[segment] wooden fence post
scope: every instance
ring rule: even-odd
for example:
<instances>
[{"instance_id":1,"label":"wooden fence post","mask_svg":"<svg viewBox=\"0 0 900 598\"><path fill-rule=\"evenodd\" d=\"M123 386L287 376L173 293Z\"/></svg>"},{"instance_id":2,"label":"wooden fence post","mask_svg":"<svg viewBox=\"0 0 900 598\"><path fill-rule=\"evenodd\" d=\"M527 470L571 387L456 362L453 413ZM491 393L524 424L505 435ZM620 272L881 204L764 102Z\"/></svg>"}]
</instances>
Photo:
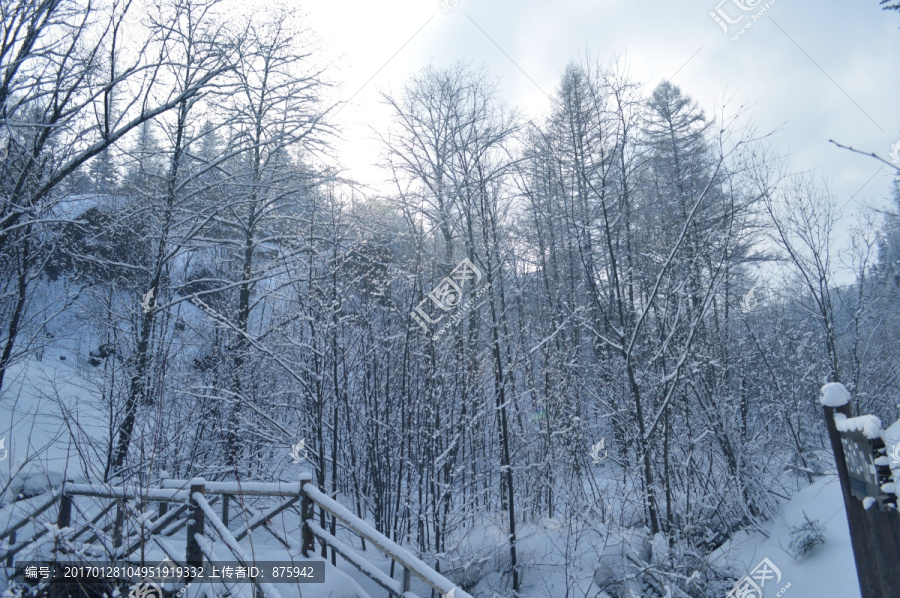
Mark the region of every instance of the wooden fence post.
<instances>
[{"instance_id":1,"label":"wooden fence post","mask_svg":"<svg viewBox=\"0 0 900 598\"><path fill-rule=\"evenodd\" d=\"M223 524L227 528L229 524L229 506L230 494L222 494L222 500L221 519Z\"/></svg>"},{"instance_id":2,"label":"wooden fence post","mask_svg":"<svg viewBox=\"0 0 900 598\"><path fill-rule=\"evenodd\" d=\"M116 513L113 534L113 546L117 549L121 547L123 543L123 533L125 514L125 500L122 499L117 500ZM119 558L118 551L115 558Z\"/></svg>"},{"instance_id":3,"label":"wooden fence post","mask_svg":"<svg viewBox=\"0 0 900 598\"><path fill-rule=\"evenodd\" d=\"M70 527L71 523L72 501L72 497L66 494L66 485L72 480L65 480L60 494L59 503L59 509L57 521L57 527L60 529ZM56 554L60 547L58 537L54 542L53 552ZM14 540L14 535L10 542L11 547ZM12 561L11 556L8 562Z\"/></svg>"},{"instance_id":4,"label":"wooden fence post","mask_svg":"<svg viewBox=\"0 0 900 598\"><path fill-rule=\"evenodd\" d=\"M302 550L304 557L308 557L310 552L315 550L314 543L314 536L308 524L308 520L313 518L313 504L304 489L304 485L312 481L312 474L301 474L300 479L301 510L302 524L301 532Z\"/></svg>"},{"instance_id":5,"label":"wooden fence post","mask_svg":"<svg viewBox=\"0 0 900 598\"><path fill-rule=\"evenodd\" d=\"M851 418L850 394L840 383L831 383L822 388L822 401L828 435L835 458L837 472L841 487L861 594L862 598L881 598L893 595L894 588L900 587L900 513L894 508L882 509L879 503L883 502L879 496L872 497L876 502L867 510L861 500L853 495L842 435L838 430L835 415ZM867 438L868 453L883 447L883 443L874 443Z\"/></svg>"},{"instance_id":6,"label":"wooden fence post","mask_svg":"<svg viewBox=\"0 0 900 598\"><path fill-rule=\"evenodd\" d=\"M9 543L10 549L15 545L16 541L16 532L14 531L9 534ZM6 564L7 567L13 567L13 562L14 558L12 554L7 557Z\"/></svg>"},{"instance_id":7,"label":"wooden fence post","mask_svg":"<svg viewBox=\"0 0 900 598\"><path fill-rule=\"evenodd\" d=\"M198 503L194 498L195 493L205 494L205 480L202 478L195 478L190 481L190 488L189 503L191 507L191 520L187 529L186 561L186 565L196 567L201 567L203 562L203 553L199 543L196 538L197 534L203 535L204 531L205 517L203 512Z\"/></svg>"},{"instance_id":8,"label":"wooden fence post","mask_svg":"<svg viewBox=\"0 0 900 598\"><path fill-rule=\"evenodd\" d=\"M402 573L401 591L401 595L411 590L411 578L409 569L404 567Z\"/></svg>"},{"instance_id":9,"label":"wooden fence post","mask_svg":"<svg viewBox=\"0 0 900 598\"><path fill-rule=\"evenodd\" d=\"M59 510L57 522L57 527L61 529L71 525L72 498L63 491L59 500Z\"/></svg>"},{"instance_id":10,"label":"wooden fence post","mask_svg":"<svg viewBox=\"0 0 900 598\"><path fill-rule=\"evenodd\" d=\"M168 502L164 501L160 501L158 504L158 510L157 519L161 519L168 511ZM159 485L160 489L165 487L165 481L168 476L166 475L161 475Z\"/></svg>"}]
</instances>

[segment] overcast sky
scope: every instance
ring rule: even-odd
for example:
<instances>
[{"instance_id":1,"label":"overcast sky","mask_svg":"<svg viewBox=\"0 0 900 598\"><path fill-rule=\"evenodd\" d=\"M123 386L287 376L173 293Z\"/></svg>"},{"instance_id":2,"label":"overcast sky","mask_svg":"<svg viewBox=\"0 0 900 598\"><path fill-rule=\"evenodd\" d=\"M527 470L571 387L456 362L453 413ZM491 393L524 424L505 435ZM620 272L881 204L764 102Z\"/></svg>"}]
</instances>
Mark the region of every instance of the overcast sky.
<instances>
[{"instance_id":1,"label":"overcast sky","mask_svg":"<svg viewBox=\"0 0 900 598\"><path fill-rule=\"evenodd\" d=\"M900 140L900 13L882 11L877 0L724 0L684 0L677 2L610 0L487 0L392 0L319 0L299 2L308 25L316 34L319 56L333 65L329 76L340 84L334 99L349 102L331 121L342 129L343 139L336 147L338 158L351 175L372 186L384 176L374 167L379 153L368 126L384 130L388 113L379 101L379 91L400 91L405 80L429 63L441 67L462 60L484 67L497 78L504 101L534 118L546 114L566 63L587 55L605 64L619 56L628 62L631 78L645 85L648 92L663 79L670 79L710 113L728 96L732 105L750 105L752 119L761 132L779 130L769 141L778 153L789 154L792 171L816 171L830 182L841 205L850 200L845 215L847 224L861 205L885 206L891 179L890 169L870 158L851 154L828 143L829 138L888 157L893 145ZM710 15L715 12L721 21L739 21L726 30ZM738 36L741 26L752 21L753 25Z\"/></svg>"}]
</instances>

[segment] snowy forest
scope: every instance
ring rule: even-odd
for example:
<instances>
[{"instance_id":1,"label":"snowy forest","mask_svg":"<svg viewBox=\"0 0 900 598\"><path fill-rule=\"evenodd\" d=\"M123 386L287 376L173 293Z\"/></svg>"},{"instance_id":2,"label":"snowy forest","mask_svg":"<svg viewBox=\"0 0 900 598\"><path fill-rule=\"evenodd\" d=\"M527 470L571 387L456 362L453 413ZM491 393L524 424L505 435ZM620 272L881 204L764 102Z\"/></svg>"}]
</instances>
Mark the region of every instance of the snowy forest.
<instances>
[{"instance_id":1,"label":"snowy forest","mask_svg":"<svg viewBox=\"0 0 900 598\"><path fill-rule=\"evenodd\" d=\"M900 417L900 170L889 158L845 156L891 167L896 174L891 211L867 211L853 227L838 220L843 202L820 173L797 173L741 105L700 103L674 83L640 84L618 60L573 58L552 89L552 110L534 119L501 99L493 73L470 61L424 68L380 97L393 118L379 129L381 192L344 175L331 150L341 131L330 120L342 108L329 91L340 77L318 61L300 17L276 9L245 20L229 19L215 0L162 0L140 13L126 0L2 0L0 35L0 399L11 458L0 466L0 506L33 496L64 480L149 486L165 478L294 483L307 471L319 489L474 596L722 597L744 573L716 559L738 536L761 533L792 497L833 474L834 463L819 401L821 385L839 381L850 391L853 410L892 423ZM612 546L628 557L616 566L600 558Z\"/></svg>"}]
</instances>

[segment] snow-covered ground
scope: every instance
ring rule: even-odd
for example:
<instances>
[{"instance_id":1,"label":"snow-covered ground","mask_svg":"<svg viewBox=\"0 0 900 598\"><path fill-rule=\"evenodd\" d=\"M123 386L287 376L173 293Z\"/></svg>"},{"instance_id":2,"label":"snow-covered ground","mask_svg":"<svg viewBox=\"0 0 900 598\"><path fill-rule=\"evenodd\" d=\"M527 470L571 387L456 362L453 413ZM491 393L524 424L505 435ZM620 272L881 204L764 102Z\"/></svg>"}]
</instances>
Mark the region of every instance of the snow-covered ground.
<instances>
[{"instance_id":1,"label":"snow-covered ground","mask_svg":"<svg viewBox=\"0 0 900 598\"><path fill-rule=\"evenodd\" d=\"M0 435L9 454L0 453L0 489L7 488L0 498L0 505L8 501L21 491L31 496L51 486L57 486L65 478L79 481L87 478L85 472L102 460L91 460L91 448L77 447L68 425L78 426L84 435L102 437L97 426L102 426L103 418L92 401L83 401L83 397L96 395L97 389L80 373L84 371L73 363L59 360L59 353L47 351L43 361L29 360L15 365L8 370L0 410ZM69 414L68 424L61 415L65 412Z\"/></svg>"},{"instance_id":2,"label":"snow-covered ground","mask_svg":"<svg viewBox=\"0 0 900 598\"><path fill-rule=\"evenodd\" d=\"M764 586L765 597L774 597L789 583L790 587L780 595L789 598L859 598L860 594L853 557L848 527L839 482L836 475L827 475L800 491L785 504L780 514L763 526L769 538L758 532L741 534L731 539L712 556L737 571L751 572L764 558L768 558L781 572L780 582L775 578ZM790 542L790 529L803 520L804 514L812 520L818 520L824 527L825 542L813 549L810 554L799 560L793 558L788 549Z\"/></svg>"},{"instance_id":3,"label":"snow-covered ground","mask_svg":"<svg viewBox=\"0 0 900 598\"><path fill-rule=\"evenodd\" d=\"M860 598L859 589L839 483L836 475L826 475L800 491L785 504L777 516L763 526L766 535L760 532L744 533L735 536L711 556L716 567L731 570L737 575L748 574L766 557L781 573L780 579L775 577L765 585L763 598ZM520 560L524 567L522 596L526 598L561 598L567 596L598 596L599 588L590 581L598 559L590 546L603 545L603 540L594 532L584 531L576 536L566 531L559 521L548 519L539 524L523 526L520 532ZM823 525L825 541L803 558L795 559L790 552L791 531L805 516ZM502 562L504 557L496 551L502 544L502 536L497 528L487 525L481 530L470 534L466 541L475 545L473 551L489 562ZM496 572L485 572L484 576L470 593L478 598L494 598L504 596L504 585ZM366 594L363 598L380 596L385 591L340 560L337 567L355 578ZM388 572L390 561L370 549L366 554L382 571ZM428 596L426 589L414 580L413 589L418 596Z\"/></svg>"},{"instance_id":4,"label":"snow-covered ground","mask_svg":"<svg viewBox=\"0 0 900 598\"><path fill-rule=\"evenodd\" d=\"M765 587L764 598L858 598L859 592L839 484L835 475L826 475L797 493L760 532L738 534L712 555L714 565L737 575L747 574L766 558L779 570L781 577L770 580ZM0 462L0 482L16 478L4 500L23 490L30 495L57 484L65 477L80 480L91 466L80 459L69 430L59 414L66 408L85 433L90 426L102 425L103 417L91 403L79 397L97 394L83 368L59 360L57 355L47 354L42 362L30 361L11 369L0 412L4 425L0 433L10 454ZM523 571L521 596L531 598L595 597L602 594L593 580L598 561L598 547L609 544L611 535L604 526L577 525L551 517L538 522L522 525L518 531L518 552ZM448 544L455 548L443 557L446 576L473 586L472 596L494 598L509 595L508 579L498 572L509 567L502 518L486 516L474 526L459 531ZM386 591L338 557L336 569L327 564L326 583L276 587L283 597L322 598L373 598L383 596ZM799 561L789 554L790 532L805 516L823 525L825 542ZM270 535L260 530L241 545L259 560L302 559L298 553L289 555ZM298 516L287 512L272 523L288 537L299 528ZM30 501L0 508L0 527L19 517ZM370 547L365 553L375 567L389 574L390 560ZM412 578L413 593L428 597L431 591L420 580ZM598 472L610 484L621 484L611 468ZM212 546L222 560L231 558L224 544ZM359 549L359 539L339 533L340 538ZM183 547L183 533L167 539L174 546ZM398 565L393 573L396 580L402 574ZM160 552L149 557L161 559L165 556Z\"/></svg>"}]
</instances>

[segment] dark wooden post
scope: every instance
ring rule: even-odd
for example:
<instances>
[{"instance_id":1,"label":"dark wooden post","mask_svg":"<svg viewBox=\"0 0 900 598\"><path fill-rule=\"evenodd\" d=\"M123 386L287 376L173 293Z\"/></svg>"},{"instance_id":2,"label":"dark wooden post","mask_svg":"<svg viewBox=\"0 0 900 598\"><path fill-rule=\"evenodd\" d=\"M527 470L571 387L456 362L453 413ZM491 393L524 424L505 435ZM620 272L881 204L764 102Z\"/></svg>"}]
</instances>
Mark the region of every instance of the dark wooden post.
<instances>
[{"instance_id":1,"label":"dark wooden post","mask_svg":"<svg viewBox=\"0 0 900 598\"><path fill-rule=\"evenodd\" d=\"M72 501L72 497L67 494L66 489L66 485L72 480L65 480L61 492L59 502L59 509L57 521L57 527L60 529L70 527L71 523ZM59 549L59 538L54 541L53 551L55 555ZM14 540L14 536L10 541L10 547ZM7 563L11 562L11 556Z\"/></svg>"},{"instance_id":2,"label":"dark wooden post","mask_svg":"<svg viewBox=\"0 0 900 598\"><path fill-rule=\"evenodd\" d=\"M313 504L302 486L312 481L312 474L301 474L300 479L301 510L302 522L302 527L301 531L302 537L302 550L304 557L308 557L309 553L315 550L314 543L314 536L308 524L308 520L312 519L314 515L313 510Z\"/></svg>"},{"instance_id":3,"label":"dark wooden post","mask_svg":"<svg viewBox=\"0 0 900 598\"><path fill-rule=\"evenodd\" d=\"M9 545L12 550L16 542L16 532L14 531L9 534ZM7 567L13 567L13 562L14 558L12 554L7 557L6 564Z\"/></svg>"},{"instance_id":4,"label":"dark wooden post","mask_svg":"<svg viewBox=\"0 0 900 598\"><path fill-rule=\"evenodd\" d=\"M883 598L895 595L896 588L900 588L900 515L895 508L883 509L879 503L885 502L879 497L869 510L865 508L861 500L852 495L844 447L835 420L835 415L851 416L848 391L843 389L847 399L847 403L830 405L822 401L829 438L835 458L837 472L841 487L862 598ZM872 449L881 448L878 443L870 444Z\"/></svg>"},{"instance_id":5,"label":"dark wooden post","mask_svg":"<svg viewBox=\"0 0 900 598\"><path fill-rule=\"evenodd\" d=\"M157 519L161 519L168 511L168 501L160 501L158 504L158 510ZM160 488L164 488L164 483L167 478L167 475L160 475Z\"/></svg>"},{"instance_id":6,"label":"dark wooden post","mask_svg":"<svg viewBox=\"0 0 900 598\"><path fill-rule=\"evenodd\" d=\"M60 497L58 518L57 523L57 527L61 529L64 528L69 527L71 524L72 498L63 491Z\"/></svg>"},{"instance_id":7,"label":"dark wooden post","mask_svg":"<svg viewBox=\"0 0 900 598\"><path fill-rule=\"evenodd\" d=\"M204 513L197 502L194 498L195 493L205 494L205 480L201 478L196 478L191 480L190 485L190 498L189 503L191 507L191 521L188 526L187 531L186 560L186 565L197 567L201 567L203 562L203 553L197 540L195 535L204 533L205 521Z\"/></svg>"},{"instance_id":8,"label":"dark wooden post","mask_svg":"<svg viewBox=\"0 0 900 598\"><path fill-rule=\"evenodd\" d=\"M411 580L410 571L404 567L402 573L401 591L401 595L411 590Z\"/></svg>"},{"instance_id":9,"label":"dark wooden post","mask_svg":"<svg viewBox=\"0 0 900 598\"><path fill-rule=\"evenodd\" d=\"M230 494L222 494L222 506L221 513L222 511L221 519L223 524L227 528L229 524L229 506Z\"/></svg>"},{"instance_id":10,"label":"dark wooden post","mask_svg":"<svg viewBox=\"0 0 900 598\"><path fill-rule=\"evenodd\" d=\"M851 418L851 409L849 403L835 407L823 406L828 434L832 449L835 456L837 472L842 492L849 528L855 563L857 570L862 598L868 598L872 595L866 589L863 579L866 574L868 566L863 555L865 540L862 534L861 510L856 508L854 504L855 500L851 495L845 456L839 433L836 427L834 416L840 414Z\"/></svg>"},{"instance_id":11,"label":"dark wooden post","mask_svg":"<svg viewBox=\"0 0 900 598\"><path fill-rule=\"evenodd\" d=\"M125 512L125 499L121 499L117 500L115 522L113 532L113 544L114 548L118 548L122 546L123 542L123 532ZM118 551L115 558L119 558Z\"/></svg>"}]
</instances>

